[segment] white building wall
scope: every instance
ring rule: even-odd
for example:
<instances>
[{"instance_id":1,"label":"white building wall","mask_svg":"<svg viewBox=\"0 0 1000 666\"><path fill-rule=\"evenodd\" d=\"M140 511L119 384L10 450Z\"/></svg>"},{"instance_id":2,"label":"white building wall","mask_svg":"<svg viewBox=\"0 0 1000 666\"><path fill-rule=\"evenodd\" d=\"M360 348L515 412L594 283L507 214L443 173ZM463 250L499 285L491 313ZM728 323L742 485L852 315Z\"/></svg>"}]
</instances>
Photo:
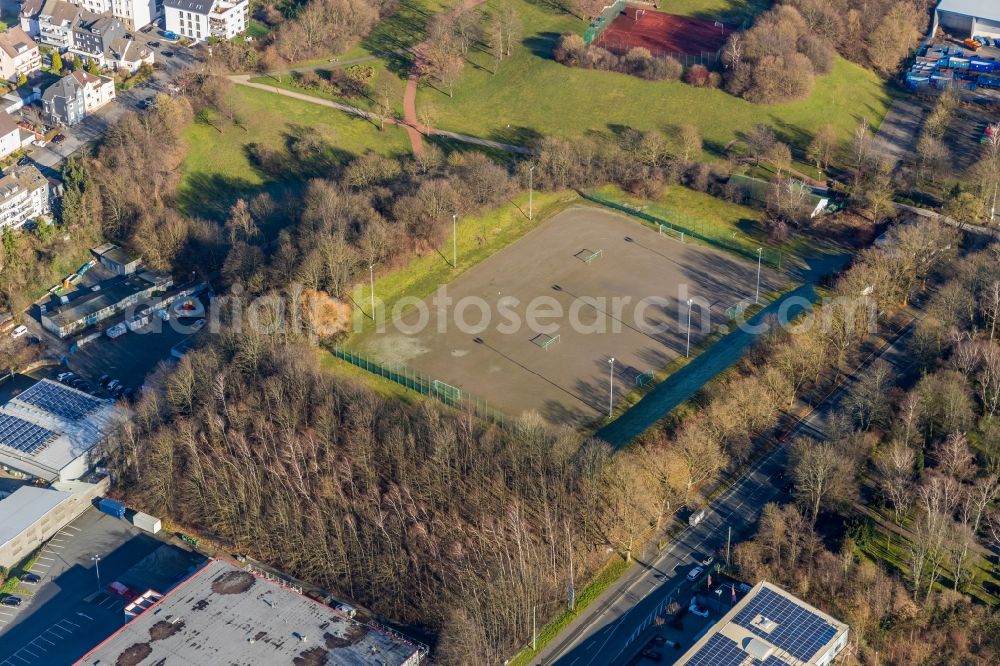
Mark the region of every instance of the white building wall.
<instances>
[{"instance_id":1,"label":"white building wall","mask_svg":"<svg viewBox=\"0 0 1000 666\"><path fill-rule=\"evenodd\" d=\"M15 128L14 130L0 138L0 157L5 157L18 150L21 146L19 130Z\"/></svg>"}]
</instances>

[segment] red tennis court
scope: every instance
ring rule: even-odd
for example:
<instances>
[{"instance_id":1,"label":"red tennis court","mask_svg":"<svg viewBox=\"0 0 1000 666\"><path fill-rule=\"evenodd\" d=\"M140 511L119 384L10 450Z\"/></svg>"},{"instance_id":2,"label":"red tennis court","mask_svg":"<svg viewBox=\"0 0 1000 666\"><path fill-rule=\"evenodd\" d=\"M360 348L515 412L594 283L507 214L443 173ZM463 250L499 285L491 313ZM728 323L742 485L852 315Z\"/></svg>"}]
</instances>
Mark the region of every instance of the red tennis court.
<instances>
[{"instance_id":1,"label":"red tennis court","mask_svg":"<svg viewBox=\"0 0 1000 666\"><path fill-rule=\"evenodd\" d=\"M699 19L628 6L600 36L594 43L622 56L632 47L646 47L653 55L683 55L698 56L716 54L722 47L733 28L716 21Z\"/></svg>"}]
</instances>

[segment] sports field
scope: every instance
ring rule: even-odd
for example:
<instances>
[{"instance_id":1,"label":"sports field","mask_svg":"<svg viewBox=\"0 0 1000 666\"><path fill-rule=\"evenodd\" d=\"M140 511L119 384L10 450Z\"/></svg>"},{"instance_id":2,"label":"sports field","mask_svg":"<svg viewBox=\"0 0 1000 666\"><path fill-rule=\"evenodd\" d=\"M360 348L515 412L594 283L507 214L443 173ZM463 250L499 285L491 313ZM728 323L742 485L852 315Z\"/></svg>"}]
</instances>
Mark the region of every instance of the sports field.
<instances>
[{"instance_id":1,"label":"sports field","mask_svg":"<svg viewBox=\"0 0 1000 666\"><path fill-rule=\"evenodd\" d=\"M725 26L722 22L677 15L636 7L627 7L599 37L596 44L621 55L625 54L633 47L644 47L657 56L693 55L698 56L714 56L723 46L728 36L734 29L730 26Z\"/></svg>"},{"instance_id":2,"label":"sports field","mask_svg":"<svg viewBox=\"0 0 1000 666\"><path fill-rule=\"evenodd\" d=\"M455 388L478 395L494 408L513 416L532 409L554 424L579 425L608 413L610 360L613 356L616 399L636 387L638 381L686 352L689 297L692 301L691 346L729 320L725 310L739 303L753 303L758 266L720 251L659 233L628 217L603 209L579 205L563 211L500 252L466 272L436 295L413 304L386 323L384 332L365 335L357 348L387 364L407 365ZM788 283L785 277L764 267L761 277L761 294L773 291Z\"/></svg>"}]
</instances>

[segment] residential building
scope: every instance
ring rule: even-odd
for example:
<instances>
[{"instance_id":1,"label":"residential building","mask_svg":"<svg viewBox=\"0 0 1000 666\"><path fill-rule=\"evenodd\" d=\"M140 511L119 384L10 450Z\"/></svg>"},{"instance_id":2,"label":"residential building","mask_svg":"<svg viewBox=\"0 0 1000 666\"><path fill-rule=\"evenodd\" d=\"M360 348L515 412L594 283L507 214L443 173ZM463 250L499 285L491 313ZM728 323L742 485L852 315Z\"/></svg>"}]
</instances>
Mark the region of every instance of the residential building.
<instances>
[{"instance_id":1,"label":"residential building","mask_svg":"<svg viewBox=\"0 0 1000 666\"><path fill-rule=\"evenodd\" d=\"M0 464L23 473L49 482L78 480L89 473L97 459L98 446L111 432L123 414L112 400L101 399L45 378L18 394L0 407Z\"/></svg>"},{"instance_id":2,"label":"residential building","mask_svg":"<svg viewBox=\"0 0 1000 666\"><path fill-rule=\"evenodd\" d=\"M41 43L55 48L61 52L68 50L73 44L72 27L80 11L78 7L63 0L25 0L20 15L22 29L29 35Z\"/></svg>"},{"instance_id":3,"label":"residential building","mask_svg":"<svg viewBox=\"0 0 1000 666\"><path fill-rule=\"evenodd\" d=\"M93 75L80 69L62 78L43 92L42 99L44 113L50 122L70 126L77 124L85 117L107 104L115 98L114 81L109 77Z\"/></svg>"},{"instance_id":4,"label":"residential building","mask_svg":"<svg viewBox=\"0 0 1000 666\"><path fill-rule=\"evenodd\" d=\"M88 508L92 499L107 490L109 483L108 477L95 484L79 482L56 482L52 488L43 488L31 485L22 486L0 501L0 567L10 568L22 560Z\"/></svg>"},{"instance_id":5,"label":"residential building","mask_svg":"<svg viewBox=\"0 0 1000 666\"><path fill-rule=\"evenodd\" d=\"M41 67L40 55L38 46L20 26L14 26L0 34L0 77L8 81L15 82L23 75L27 77L32 75L39 71Z\"/></svg>"},{"instance_id":6,"label":"residential building","mask_svg":"<svg viewBox=\"0 0 1000 666\"><path fill-rule=\"evenodd\" d=\"M62 338L124 312L130 307L153 298L154 294L166 290L173 285L172 279L168 276L145 271L140 273L115 277L101 283L99 290L87 292L80 296L42 314L41 323L48 330Z\"/></svg>"},{"instance_id":7,"label":"residential building","mask_svg":"<svg viewBox=\"0 0 1000 666\"><path fill-rule=\"evenodd\" d=\"M112 15L121 20L129 30L138 30L153 22L158 16L157 0L110 0L111 10Z\"/></svg>"},{"instance_id":8,"label":"residential building","mask_svg":"<svg viewBox=\"0 0 1000 666\"><path fill-rule=\"evenodd\" d=\"M247 28L249 5L248 0L231 1L227 0L164 0L165 29L195 41L204 41L212 37L228 40L242 34Z\"/></svg>"},{"instance_id":9,"label":"residential building","mask_svg":"<svg viewBox=\"0 0 1000 666\"><path fill-rule=\"evenodd\" d=\"M80 56L85 59L92 60L100 67L106 67L106 52L111 49L112 42L125 36L127 31L121 20L111 16L95 14L87 11L80 11L73 25L73 39L69 52L76 56Z\"/></svg>"},{"instance_id":10,"label":"residential building","mask_svg":"<svg viewBox=\"0 0 1000 666\"><path fill-rule=\"evenodd\" d=\"M236 663L249 666L285 663L404 666L417 666L426 655L426 648L374 623L362 624L343 613L280 584L221 560L211 560L199 570L161 598L149 600L130 610L138 615L76 663L89 666L135 662L132 658L137 643L144 646L143 663L199 664ZM154 625L171 627L170 631L156 632ZM158 639L150 641L151 629Z\"/></svg>"},{"instance_id":11,"label":"residential building","mask_svg":"<svg viewBox=\"0 0 1000 666\"><path fill-rule=\"evenodd\" d=\"M739 666L750 663L771 666L828 666L847 645L849 627L775 585L764 580L753 588L695 642L693 646L675 663L679 666Z\"/></svg>"},{"instance_id":12,"label":"residential building","mask_svg":"<svg viewBox=\"0 0 1000 666\"><path fill-rule=\"evenodd\" d=\"M962 38L981 36L1000 38L1000 4L995 0L941 0L935 11L931 35L940 27L945 29Z\"/></svg>"},{"instance_id":13,"label":"residential building","mask_svg":"<svg viewBox=\"0 0 1000 666\"><path fill-rule=\"evenodd\" d=\"M152 50L133 39L131 34L126 34L112 40L104 54L105 66L113 70L124 70L134 74L143 64L153 65L154 55Z\"/></svg>"},{"instance_id":14,"label":"residential building","mask_svg":"<svg viewBox=\"0 0 1000 666\"><path fill-rule=\"evenodd\" d=\"M49 182L34 165L30 165L11 167L0 179L0 228L7 227L19 228L29 221L36 219L49 213ZM5 114L0 114L0 126L9 121L10 117ZM26 132L18 127L19 132Z\"/></svg>"},{"instance_id":15,"label":"residential building","mask_svg":"<svg viewBox=\"0 0 1000 666\"><path fill-rule=\"evenodd\" d=\"M3 113L0 117L0 158L5 157L10 154L21 148L20 129L12 117Z\"/></svg>"}]
</instances>

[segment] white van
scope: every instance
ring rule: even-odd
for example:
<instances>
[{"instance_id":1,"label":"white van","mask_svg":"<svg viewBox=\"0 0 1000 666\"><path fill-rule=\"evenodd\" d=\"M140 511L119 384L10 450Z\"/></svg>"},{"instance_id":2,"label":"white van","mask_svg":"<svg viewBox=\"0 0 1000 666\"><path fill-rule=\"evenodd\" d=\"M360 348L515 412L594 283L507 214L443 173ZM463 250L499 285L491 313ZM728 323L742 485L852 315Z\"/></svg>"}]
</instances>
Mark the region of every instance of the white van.
<instances>
[{"instance_id":1,"label":"white van","mask_svg":"<svg viewBox=\"0 0 1000 666\"><path fill-rule=\"evenodd\" d=\"M27 327L23 325L20 325L13 329L10 337L18 338L26 334L28 331Z\"/></svg>"}]
</instances>

